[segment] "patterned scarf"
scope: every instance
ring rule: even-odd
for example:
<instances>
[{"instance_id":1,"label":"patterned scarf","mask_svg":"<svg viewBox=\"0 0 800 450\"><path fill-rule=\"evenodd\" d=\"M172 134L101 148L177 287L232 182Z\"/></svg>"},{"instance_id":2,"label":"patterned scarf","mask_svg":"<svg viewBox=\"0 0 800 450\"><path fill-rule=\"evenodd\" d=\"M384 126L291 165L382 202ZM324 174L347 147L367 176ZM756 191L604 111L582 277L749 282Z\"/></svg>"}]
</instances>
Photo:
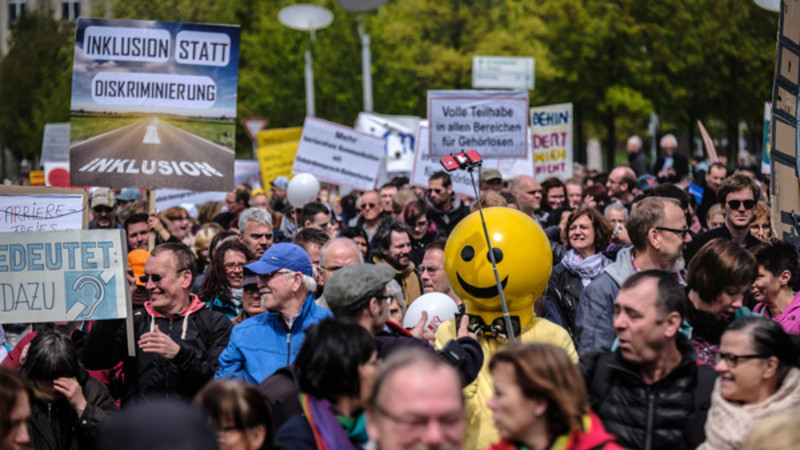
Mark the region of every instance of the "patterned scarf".
<instances>
[{"instance_id":1,"label":"patterned scarf","mask_svg":"<svg viewBox=\"0 0 800 450\"><path fill-rule=\"evenodd\" d=\"M601 253L597 253L584 259L573 249L569 249L560 262L565 266L565 268L580 278L584 288L595 278L603 272L605 267L613 262Z\"/></svg>"}]
</instances>

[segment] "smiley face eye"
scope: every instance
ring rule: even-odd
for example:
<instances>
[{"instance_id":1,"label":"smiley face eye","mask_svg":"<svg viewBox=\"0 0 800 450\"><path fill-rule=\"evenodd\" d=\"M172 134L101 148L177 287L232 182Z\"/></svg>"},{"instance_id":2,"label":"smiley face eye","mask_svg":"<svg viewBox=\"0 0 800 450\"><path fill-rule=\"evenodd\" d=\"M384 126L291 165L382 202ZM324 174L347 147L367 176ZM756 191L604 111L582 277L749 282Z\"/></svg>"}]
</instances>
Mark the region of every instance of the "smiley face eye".
<instances>
[{"instance_id":1,"label":"smiley face eye","mask_svg":"<svg viewBox=\"0 0 800 450\"><path fill-rule=\"evenodd\" d=\"M462 259L467 262L471 261L474 257L474 250L472 246L467 246L462 249L461 256Z\"/></svg>"},{"instance_id":2,"label":"smiley face eye","mask_svg":"<svg viewBox=\"0 0 800 450\"><path fill-rule=\"evenodd\" d=\"M503 260L503 255L502 251L498 248L493 248L492 250L493 256L494 254L495 263L499 263ZM489 255L489 252L487 252L487 260L491 263L491 259Z\"/></svg>"}]
</instances>

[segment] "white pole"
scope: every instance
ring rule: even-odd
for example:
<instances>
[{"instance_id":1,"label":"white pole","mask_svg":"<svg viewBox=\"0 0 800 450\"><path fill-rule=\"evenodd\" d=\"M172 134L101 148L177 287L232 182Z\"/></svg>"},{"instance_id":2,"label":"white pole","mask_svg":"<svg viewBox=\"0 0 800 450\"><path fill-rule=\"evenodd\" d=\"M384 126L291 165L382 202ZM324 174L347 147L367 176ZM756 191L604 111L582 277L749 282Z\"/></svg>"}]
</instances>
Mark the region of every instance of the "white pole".
<instances>
[{"instance_id":1,"label":"white pole","mask_svg":"<svg viewBox=\"0 0 800 450\"><path fill-rule=\"evenodd\" d=\"M361 38L362 48L362 67L363 89L363 108L365 112L373 112L372 82L371 75L371 62L370 39L369 35L365 33L363 25L363 18L362 14L358 14L358 31Z\"/></svg>"},{"instance_id":2,"label":"white pole","mask_svg":"<svg viewBox=\"0 0 800 450\"><path fill-rule=\"evenodd\" d=\"M307 115L313 117L315 116L314 81L313 64L311 50L307 50L305 53L305 79L307 111Z\"/></svg>"}]
</instances>

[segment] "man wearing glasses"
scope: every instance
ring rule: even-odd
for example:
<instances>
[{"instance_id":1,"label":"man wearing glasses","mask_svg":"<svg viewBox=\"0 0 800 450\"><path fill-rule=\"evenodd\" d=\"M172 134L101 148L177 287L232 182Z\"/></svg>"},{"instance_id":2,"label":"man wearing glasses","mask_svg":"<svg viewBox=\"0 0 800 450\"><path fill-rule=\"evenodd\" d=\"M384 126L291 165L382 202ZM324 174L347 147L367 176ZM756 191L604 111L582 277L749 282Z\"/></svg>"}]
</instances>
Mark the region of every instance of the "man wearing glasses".
<instances>
[{"instance_id":1,"label":"man wearing glasses","mask_svg":"<svg viewBox=\"0 0 800 450\"><path fill-rule=\"evenodd\" d=\"M446 240L437 240L430 243L426 248L422 263L417 269L422 285L424 295L433 292L438 292L450 296L458 306L462 303L461 299L453 292L444 269L444 251Z\"/></svg>"},{"instance_id":2,"label":"man wearing glasses","mask_svg":"<svg viewBox=\"0 0 800 450\"><path fill-rule=\"evenodd\" d=\"M328 279L334 273L342 268L364 262L362 254L358 246L352 239L345 237L337 237L325 243L320 251L319 272L319 279L318 283L324 287ZM317 298L317 304L326 308L330 307L324 297L324 290L323 295Z\"/></svg>"},{"instance_id":3,"label":"man wearing glasses","mask_svg":"<svg viewBox=\"0 0 800 450\"><path fill-rule=\"evenodd\" d=\"M437 171L428 180L427 200L429 207L428 216L435 224L438 231L444 236L448 236L457 223L467 215L469 214L469 207L461 202L461 200L454 194L450 175L443 171Z\"/></svg>"},{"instance_id":4,"label":"man wearing glasses","mask_svg":"<svg viewBox=\"0 0 800 450\"><path fill-rule=\"evenodd\" d=\"M722 226L697 235L693 239L691 244L687 245L684 256L687 265L698 251L707 243L715 238L721 237L732 241L741 247L749 249L759 245L761 241L750 234L750 225L755 219L755 206L760 196L760 189L753 179L743 174L737 173L724 180L717 191L717 197L722 206L722 211L725 216L725 220Z\"/></svg>"},{"instance_id":5,"label":"man wearing glasses","mask_svg":"<svg viewBox=\"0 0 800 450\"><path fill-rule=\"evenodd\" d=\"M196 262L191 250L181 243L168 242L155 247L145 263L144 274L140 279L149 295L149 301L133 313L133 319L136 353L135 357L128 357L125 320L96 321L89 335L82 355L86 368L98 370L111 368L123 360L124 382L123 404L145 397L168 397L188 401L214 376L219 355L227 344L233 324L224 314L208 310L203 302L189 291L196 272Z\"/></svg>"},{"instance_id":6,"label":"man wearing glasses","mask_svg":"<svg viewBox=\"0 0 800 450\"><path fill-rule=\"evenodd\" d=\"M581 293L576 312L576 347L581 358L596 351L606 351L610 349L614 340L613 313L614 301L622 284L634 273L652 269L673 273L676 279L683 282L683 267L682 252L685 244L691 241L685 214L678 201L672 198L654 196L641 200L632 211L626 225L630 239L633 245L624 247L619 251L615 262L605 268L604 272L591 281Z\"/></svg>"},{"instance_id":7,"label":"man wearing glasses","mask_svg":"<svg viewBox=\"0 0 800 450\"><path fill-rule=\"evenodd\" d=\"M93 190L90 195L90 203L92 220L89 224L89 229L107 229L122 228L116 219L116 203L114 193L110 188L102 187L98 187Z\"/></svg>"},{"instance_id":8,"label":"man wearing glasses","mask_svg":"<svg viewBox=\"0 0 800 450\"><path fill-rule=\"evenodd\" d=\"M330 311L317 305L313 295L316 285L313 278L312 264L308 255L300 246L290 243L280 243L272 246L256 261L245 266L247 272L258 275L258 285L266 312L247 320L235 327L227 347L219 357L219 369L214 378L238 379L257 385L277 370L293 362L303 342L307 328L332 315Z\"/></svg>"}]
</instances>

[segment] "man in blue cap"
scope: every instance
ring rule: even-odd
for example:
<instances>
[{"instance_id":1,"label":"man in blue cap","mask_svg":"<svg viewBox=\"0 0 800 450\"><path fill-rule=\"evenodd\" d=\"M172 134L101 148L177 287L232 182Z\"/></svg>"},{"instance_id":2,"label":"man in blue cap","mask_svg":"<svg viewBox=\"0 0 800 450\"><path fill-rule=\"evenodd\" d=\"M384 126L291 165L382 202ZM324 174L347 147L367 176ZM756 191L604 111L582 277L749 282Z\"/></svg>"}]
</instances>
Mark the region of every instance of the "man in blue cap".
<instances>
[{"instance_id":1,"label":"man in blue cap","mask_svg":"<svg viewBox=\"0 0 800 450\"><path fill-rule=\"evenodd\" d=\"M272 246L256 261L245 266L246 270L257 275L259 290L267 312L246 320L235 327L228 345L219 358L220 366L214 378L231 378L238 379L257 385L277 370L293 362L303 342L307 328L333 315L329 310L316 305L313 293L316 287L310 258L302 248L292 243L280 243Z\"/></svg>"}]
</instances>

